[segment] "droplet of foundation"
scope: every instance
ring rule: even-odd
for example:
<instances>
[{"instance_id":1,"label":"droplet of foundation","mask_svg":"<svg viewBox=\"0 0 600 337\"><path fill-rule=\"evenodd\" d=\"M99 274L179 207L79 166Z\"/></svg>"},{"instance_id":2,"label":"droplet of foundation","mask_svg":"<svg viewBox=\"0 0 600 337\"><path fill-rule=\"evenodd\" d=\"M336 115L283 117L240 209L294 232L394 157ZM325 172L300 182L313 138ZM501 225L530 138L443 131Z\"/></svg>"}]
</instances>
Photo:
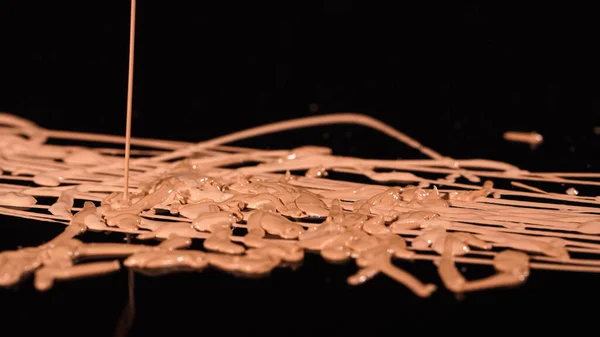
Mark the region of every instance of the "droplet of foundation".
<instances>
[{"instance_id":1,"label":"droplet of foundation","mask_svg":"<svg viewBox=\"0 0 600 337\"><path fill-rule=\"evenodd\" d=\"M62 179L61 177L57 177L44 174L38 174L33 177L33 181L37 184L43 186L55 187L60 185Z\"/></svg>"},{"instance_id":2,"label":"droplet of foundation","mask_svg":"<svg viewBox=\"0 0 600 337\"><path fill-rule=\"evenodd\" d=\"M49 212L55 215L60 216L66 218L71 218L72 216L71 209L73 205L74 199L75 189L68 189L70 190L63 191L55 203L49 208Z\"/></svg>"},{"instance_id":3,"label":"droplet of foundation","mask_svg":"<svg viewBox=\"0 0 600 337\"><path fill-rule=\"evenodd\" d=\"M306 178L307 177L312 178L317 178L326 177L328 174L324 167L322 166L317 166L319 167L311 168L305 173Z\"/></svg>"},{"instance_id":4,"label":"droplet of foundation","mask_svg":"<svg viewBox=\"0 0 600 337\"><path fill-rule=\"evenodd\" d=\"M247 222L254 222L260 225L260 227L270 234L279 236L285 239L297 239L302 233L304 231L302 226L296 224L280 215L270 212L258 210L252 212L248 218Z\"/></svg>"},{"instance_id":5,"label":"droplet of foundation","mask_svg":"<svg viewBox=\"0 0 600 337\"><path fill-rule=\"evenodd\" d=\"M0 205L9 206L23 207L27 207L35 205L37 201L34 197L29 195L17 192L0 192Z\"/></svg>"},{"instance_id":6,"label":"droplet of foundation","mask_svg":"<svg viewBox=\"0 0 600 337\"><path fill-rule=\"evenodd\" d=\"M495 269L499 271L513 274L517 274L518 278L525 279L529 274L529 256L525 253L517 251L511 250L504 250L496 255L494 259L494 265Z\"/></svg>"},{"instance_id":7,"label":"droplet of foundation","mask_svg":"<svg viewBox=\"0 0 600 337\"><path fill-rule=\"evenodd\" d=\"M134 214L126 213L122 213L112 217L111 217L106 220L106 224L109 226L116 227L123 229L130 230L136 230L141 222L141 218Z\"/></svg>"},{"instance_id":8,"label":"droplet of foundation","mask_svg":"<svg viewBox=\"0 0 600 337\"><path fill-rule=\"evenodd\" d=\"M89 214L85 216L84 220L84 224L89 228L95 230L106 230L107 228L106 224L105 223L102 219L100 215L93 213L95 214Z\"/></svg>"},{"instance_id":9,"label":"droplet of foundation","mask_svg":"<svg viewBox=\"0 0 600 337\"><path fill-rule=\"evenodd\" d=\"M378 216L366 221L363 225L363 230L368 233L372 235L389 233L390 229L385 226L385 222L384 221L383 216Z\"/></svg>"},{"instance_id":10,"label":"droplet of foundation","mask_svg":"<svg viewBox=\"0 0 600 337\"><path fill-rule=\"evenodd\" d=\"M508 141L516 142L527 143L533 146L538 146L543 143L543 136L535 132L523 132L509 131L504 133L504 139Z\"/></svg>"},{"instance_id":11,"label":"droplet of foundation","mask_svg":"<svg viewBox=\"0 0 600 337\"><path fill-rule=\"evenodd\" d=\"M300 192L298 196L295 201L296 205L301 211L305 213L310 217L325 217L328 215L329 211L327 207L323 201L318 197L310 193Z\"/></svg>"},{"instance_id":12,"label":"droplet of foundation","mask_svg":"<svg viewBox=\"0 0 600 337\"><path fill-rule=\"evenodd\" d=\"M574 188L571 187L566 190L566 193L569 195L573 195L575 196L579 194L579 191Z\"/></svg>"},{"instance_id":13,"label":"droplet of foundation","mask_svg":"<svg viewBox=\"0 0 600 337\"><path fill-rule=\"evenodd\" d=\"M218 212L201 214L193 220L191 226L199 231L212 231L213 226L224 225L222 224L230 225L234 224L238 220L233 214L223 211Z\"/></svg>"}]
</instances>

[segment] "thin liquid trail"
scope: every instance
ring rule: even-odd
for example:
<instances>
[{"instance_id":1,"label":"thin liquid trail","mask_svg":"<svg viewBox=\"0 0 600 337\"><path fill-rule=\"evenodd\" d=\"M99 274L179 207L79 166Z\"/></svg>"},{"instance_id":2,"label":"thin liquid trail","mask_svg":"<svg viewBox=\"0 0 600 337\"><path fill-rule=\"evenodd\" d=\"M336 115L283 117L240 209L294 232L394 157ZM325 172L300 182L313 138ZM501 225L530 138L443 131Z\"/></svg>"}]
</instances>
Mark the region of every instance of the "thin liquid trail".
<instances>
[{"instance_id":1,"label":"thin liquid trail","mask_svg":"<svg viewBox=\"0 0 600 337\"><path fill-rule=\"evenodd\" d=\"M119 318L114 334L115 337L124 337L128 335L131 331L135 314L134 281L134 272L132 269L128 269L127 273L128 285L128 300ZM131 235L126 235L127 244L131 244Z\"/></svg>"},{"instance_id":2,"label":"thin liquid trail","mask_svg":"<svg viewBox=\"0 0 600 337\"><path fill-rule=\"evenodd\" d=\"M124 199L127 203L129 200L129 195L128 191L129 187L129 168L130 154L131 132L132 109L133 83L134 57L135 33L136 0L131 0L130 32L129 53L128 85L127 100L126 132L125 147L125 158L124 189Z\"/></svg>"},{"instance_id":3,"label":"thin liquid trail","mask_svg":"<svg viewBox=\"0 0 600 337\"><path fill-rule=\"evenodd\" d=\"M125 148L124 161L125 159L124 188L124 201L129 202L129 173L130 157L132 108L134 57L135 35L136 0L131 0L130 29L129 59L128 80L127 105L126 127ZM128 269L128 301L119 320L115 336L126 336L130 331L135 313L134 287L133 270ZM127 234L127 244L131 244L131 235Z\"/></svg>"},{"instance_id":4,"label":"thin liquid trail","mask_svg":"<svg viewBox=\"0 0 600 337\"><path fill-rule=\"evenodd\" d=\"M380 121L369 116L355 113L337 113L328 115L305 117L278 122L251 128L236 132L209 140L197 143L191 146L166 154L152 158L153 161L166 161L186 156L198 150L218 145L221 145L245 139L263 135L296 129L316 126L336 124L349 124L362 125L379 131L419 151L425 155L433 159L442 159L445 157L433 150L424 146L414 139L403 133Z\"/></svg>"}]
</instances>

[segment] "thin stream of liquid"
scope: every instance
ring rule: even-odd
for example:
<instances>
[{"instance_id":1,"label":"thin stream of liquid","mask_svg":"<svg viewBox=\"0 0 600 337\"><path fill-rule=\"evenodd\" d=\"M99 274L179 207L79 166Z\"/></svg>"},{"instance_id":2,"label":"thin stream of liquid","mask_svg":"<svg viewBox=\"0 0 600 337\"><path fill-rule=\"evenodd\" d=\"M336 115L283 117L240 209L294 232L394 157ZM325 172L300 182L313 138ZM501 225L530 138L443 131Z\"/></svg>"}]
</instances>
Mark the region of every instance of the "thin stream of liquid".
<instances>
[{"instance_id":1,"label":"thin stream of liquid","mask_svg":"<svg viewBox=\"0 0 600 337\"><path fill-rule=\"evenodd\" d=\"M136 5L136 0L131 0L130 31L129 54L128 82L127 97L126 127L125 146L124 166L125 170L124 179L124 190L123 197L126 204L129 200L129 181L131 134L132 114L133 92L134 59L135 33Z\"/></svg>"}]
</instances>

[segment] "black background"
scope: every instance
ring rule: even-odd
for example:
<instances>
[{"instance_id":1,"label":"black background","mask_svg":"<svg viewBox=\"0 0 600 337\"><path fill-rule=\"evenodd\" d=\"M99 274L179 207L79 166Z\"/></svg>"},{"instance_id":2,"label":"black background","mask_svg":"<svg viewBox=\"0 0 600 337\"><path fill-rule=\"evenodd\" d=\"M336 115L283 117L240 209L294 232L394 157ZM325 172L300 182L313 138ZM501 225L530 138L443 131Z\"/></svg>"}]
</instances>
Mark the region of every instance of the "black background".
<instances>
[{"instance_id":1,"label":"black background","mask_svg":"<svg viewBox=\"0 0 600 337\"><path fill-rule=\"evenodd\" d=\"M592 129L600 123L600 95L598 82L597 21L591 6L557 5L524 6L498 2L491 4L418 2L321 1L264 3L138 1L133 136L200 141L253 126L294 117L348 111L364 113L383 120L441 153L456 158L475 157L508 161L531 171L598 171L598 137ZM530 328L574 322L562 315L598 304L598 275L534 272L525 287L474 294L458 299L443 289L427 300L418 299L401 286L381 276L356 289L344 285L354 266L331 266L312 256L298 272L279 270L265 280L245 280L211 271L158 278L136 277L136 315L132 332L145 335L183 323L198 335L208 326L228 335L249 328L258 335L318 334L322 332L357 333L381 323L380 332L413 327L426 331L434 327L477 333L462 326L468 314L490 318L491 326L513 328L512 321L531 320ZM129 1L83 2L0 1L0 110L28 118L46 128L124 134L128 49ZM52 334L60 324L84 325L99 335L111 335L127 298L126 272L100 278L60 284L43 295L33 290L30 282L9 290L0 290L1 326L15 325L23 331L42 327ZM391 158L416 158L419 154L372 131L352 126L336 126L291 132L238 143L242 145L285 148L307 144L331 146L337 154ZM2 217L1 250L38 244L56 234L61 227ZM526 145L505 142L501 135L506 130L537 131L545 136L545 143L534 152ZM417 263L402 266L439 285L433 265ZM454 325L433 325L449 315L458 319ZM533 319L539 314L553 314L560 319ZM431 323L417 323L417 317L426 318ZM310 111L309 104L317 104L318 112ZM283 326L274 322L282 319L290 324ZM598 196L598 189L585 192Z\"/></svg>"}]
</instances>

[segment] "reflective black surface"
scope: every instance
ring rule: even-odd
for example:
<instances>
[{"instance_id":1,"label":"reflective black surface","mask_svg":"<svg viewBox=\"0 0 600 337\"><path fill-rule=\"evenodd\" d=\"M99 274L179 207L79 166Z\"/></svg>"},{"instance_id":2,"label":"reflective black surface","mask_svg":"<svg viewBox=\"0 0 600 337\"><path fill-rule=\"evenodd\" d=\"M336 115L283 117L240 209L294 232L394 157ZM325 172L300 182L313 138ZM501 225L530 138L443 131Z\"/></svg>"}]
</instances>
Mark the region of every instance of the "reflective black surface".
<instances>
[{"instance_id":1,"label":"reflective black surface","mask_svg":"<svg viewBox=\"0 0 600 337\"><path fill-rule=\"evenodd\" d=\"M345 111L361 112L383 120L445 155L460 158L483 158L507 161L529 170L598 172L599 137L592 132L600 122L600 100L593 32L598 30L590 8L460 4L384 5L367 2L324 1L272 6L257 4L195 4L139 1L133 136L198 141L269 122L312 114L308 104L317 103L317 114ZM587 318L574 319L569 315L597 305L600 275L535 271L521 288L471 294L459 299L443 289L424 301L382 275L360 287L347 287L344 279L354 271L353 265L330 265L313 255L296 271L278 270L266 279L247 280L210 270L197 274L182 274L153 278L135 275L135 317L130 335L153 335L181 324L174 332L235 334L246 330L258 335L314 335L326 330L342 334L362 334L380 322L379 333L416 327L479 334L503 328L513 331L523 322L531 329L565 324L580 325L594 321ZM48 128L119 134L124 133L129 8L126 0L109 4L1 1L0 10L0 110L15 113ZM21 334L42 330L51 335L67 328L68 334L112 336L128 299L127 272L74 282L62 282L46 293L36 292L29 280L15 289L0 290L1 327L18 327ZM418 158L419 154L370 130L352 125L302 130L246 141L239 145L286 148L307 144L331 146L337 154L386 158ZM56 225L0 216L0 249L40 244L62 230ZM545 136L545 143L533 152L525 145L505 142L501 135L506 130L537 131ZM433 266L429 263L401 263L425 281L439 282ZM488 324L483 332L462 327L468 315ZM490 272L484 267L467 267L467 278ZM118 239L104 234L85 234L84 240ZM599 189L581 189L581 194L600 195ZM444 325L444 317L455 317L455 324Z\"/></svg>"}]
</instances>

